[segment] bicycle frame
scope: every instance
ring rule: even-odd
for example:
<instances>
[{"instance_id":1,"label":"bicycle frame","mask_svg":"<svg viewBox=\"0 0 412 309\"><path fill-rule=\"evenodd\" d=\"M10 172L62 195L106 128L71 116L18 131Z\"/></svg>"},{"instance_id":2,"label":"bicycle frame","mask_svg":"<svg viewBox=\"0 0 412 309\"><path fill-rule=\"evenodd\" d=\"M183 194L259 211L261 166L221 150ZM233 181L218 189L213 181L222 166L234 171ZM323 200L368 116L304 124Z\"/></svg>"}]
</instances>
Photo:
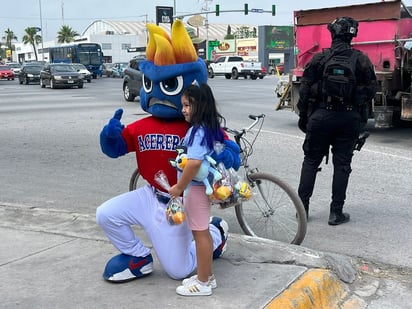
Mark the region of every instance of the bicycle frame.
<instances>
[{"instance_id":1,"label":"bicycle frame","mask_svg":"<svg viewBox=\"0 0 412 309\"><path fill-rule=\"evenodd\" d=\"M306 214L302 203L296 192L286 183L279 178L271 174L261 172L256 168L250 168L248 161L253 152L253 146L261 130L266 115L262 114L257 116L249 115L253 122L247 127L240 130L236 130L225 127L223 129L233 136L240 149L241 165L244 171L245 181L250 185L251 189L255 188L252 199L246 200L241 199L231 202L220 204L220 208L227 208L234 206L236 217L241 228L246 235L262 237L279 241L287 242L298 245L302 242L306 233ZM135 190L140 175L137 168L131 178L129 184L129 191ZM260 123L260 125L253 139L250 141L244 136Z\"/></svg>"},{"instance_id":2,"label":"bicycle frame","mask_svg":"<svg viewBox=\"0 0 412 309\"><path fill-rule=\"evenodd\" d=\"M253 146L260 132L264 122L265 114L258 115L249 115L250 119L254 120L248 127L244 128L240 131L239 131L225 127L223 129L234 136L235 141L240 148L241 164L245 170L246 174L245 176L252 172L257 172L257 168L252 170L249 168L248 159L253 153ZM251 131L260 121L260 126L254 139L250 142L244 137L247 133Z\"/></svg>"}]
</instances>

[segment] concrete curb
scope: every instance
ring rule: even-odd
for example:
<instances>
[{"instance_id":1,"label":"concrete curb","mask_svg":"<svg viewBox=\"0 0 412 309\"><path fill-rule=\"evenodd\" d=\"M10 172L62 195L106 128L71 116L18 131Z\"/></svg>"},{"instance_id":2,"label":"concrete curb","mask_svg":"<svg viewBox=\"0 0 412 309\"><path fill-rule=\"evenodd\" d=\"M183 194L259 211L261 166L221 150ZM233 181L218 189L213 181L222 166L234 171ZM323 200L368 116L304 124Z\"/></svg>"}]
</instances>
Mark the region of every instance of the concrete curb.
<instances>
[{"instance_id":1,"label":"concrete curb","mask_svg":"<svg viewBox=\"0 0 412 309\"><path fill-rule=\"evenodd\" d=\"M214 302L227 308L248 308L253 303L254 308L276 309L347 308L363 308L359 306L350 305L347 301L350 293L347 283L354 282L356 271L350 257L315 251L307 248L255 237L236 234L230 234L230 247L216 268L225 267L226 277L221 279L223 283L221 288L214 298ZM5 280L17 280L13 286L24 286L25 282L19 282L19 276L9 278L10 270L23 259L31 259L34 264L39 263L39 257L47 251L49 261L60 261L64 255L66 263L72 263L73 267L85 264L86 259L103 265L105 260L101 255L112 256L115 251L109 243L95 222L94 214L83 214L61 210L26 207L8 204L0 204L0 216L2 220L0 227L9 232L9 242L3 245L2 253L7 253L0 256L4 260L3 273ZM174 289L167 288L158 295L160 290L151 288L154 283L169 287L171 280L160 270L156 275L146 280L154 281L139 288L146 294L163 301L163 305L170 304L170 298L178 308L192 308L195 303L201 309L208 299L199 299L186 305L184 300L175 295ZM100 276L93 267L83 267L67 273L73 279L80 274L89 273L88 285L113 297L105 302L115 304L121 301L127 303L127 299L118 291L100 281L94 279ZM61 282L54 272L48 274L49 286L59 298L58 302L69 302L71 298L63 299L55 285L69 284L71 280ZM150 248L150 242L142 229L135 229L137 233ZM84 302L91 300L82 299L84 286L71 290ZM19 235L22 239L21 243L32 237L21 249L13 244ZM235 291L242 291L235 301L231 296ZM11 299L20 299L16 292L11 292ZM35 270L49 273L49 265L44 268ZM44 303L46 298L38 298L39 305ZM129 285L123 293L129 293L128 289L133 289L133 285ZM60 250L53 250L57 243L61 245ZM72 255L72 252L83 252L79 255ZM96 246L102 249L97 254ZM107 247L107 253L102 247ZM38 277L32 277L33 282ZM71 259L66 261L68 255Z\"/></svg>"},{"instance_id":2,"label":"concrete curb","mask_svg":"<svg viewBox=\"0 0 412 309\"><path fill-rule=\"evenodd\" d=\"M348 292L347 287L331 272L325 269L312 269L307 271L297 280L293 283L283 292L271 301L264 309L292 309L331 308L337 308L341 300L345 298Z\"/></svg>"}]
</instances>

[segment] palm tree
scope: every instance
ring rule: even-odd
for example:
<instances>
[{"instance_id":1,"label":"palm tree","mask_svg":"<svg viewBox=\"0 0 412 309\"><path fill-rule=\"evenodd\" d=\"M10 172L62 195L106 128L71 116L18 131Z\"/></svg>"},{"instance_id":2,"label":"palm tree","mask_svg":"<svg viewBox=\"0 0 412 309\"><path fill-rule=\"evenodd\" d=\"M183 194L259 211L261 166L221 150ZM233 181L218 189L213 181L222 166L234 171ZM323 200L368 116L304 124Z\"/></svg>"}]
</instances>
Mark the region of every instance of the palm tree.
<instances>
[{"instance_id":1,"label":"palm tree","mask_svg":"<svg viewBox=\"0 0 412 309\"><path fill-rule=\"evenodd\" d=\"M36 46L37 45L42 41L42 37L41 36L37 34L37 29L34 27L29 27L24 30L25 31L25 35L23 36L22 40L24 44L29 44L33 47L36 61L38 61L37 51Z\"/></svg>"},{"instance_id":2,"label":"palm tree","mask_svg":"<svg viewBox=\"0 0 412 309\"><path fill-rule=\"evenodd\" d=\"M12 41L15 40L17 41L17 36L15 36L14 32L8 28L5 32L5 36L2 37L2 40L4 40L6 45L11 52L14 48ZM10 54L10 58L12 59L12 54Z\"/></svg>"},{"instance_id":3,"label":"palm tree","mask_svg":"<svg viewBox=\"0 0 412 309\"><path fill-rule=\"evenodd\" d=\"M63 24L59 32L58 33L58 43L69 43L74 41L74 37L79 36L79 33L78 33L71 28L71 27Z\"/></svg>"}]
</instances>

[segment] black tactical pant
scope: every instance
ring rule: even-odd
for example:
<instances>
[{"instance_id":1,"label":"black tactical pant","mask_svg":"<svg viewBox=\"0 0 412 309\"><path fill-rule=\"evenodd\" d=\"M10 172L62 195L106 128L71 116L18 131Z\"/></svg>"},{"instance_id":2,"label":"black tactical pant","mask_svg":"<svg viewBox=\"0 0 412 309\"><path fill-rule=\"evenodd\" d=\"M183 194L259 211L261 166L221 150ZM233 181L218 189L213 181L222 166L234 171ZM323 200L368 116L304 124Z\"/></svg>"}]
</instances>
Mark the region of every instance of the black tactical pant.
<instances>
[{"instance_id":1,"label":"black tactical pant","mask_svg":"<svg viewBox=\"0 0 412 309\"><path fill-rule=\"evenodd\" d=\"M318 109L309 117L306 136L303 146L304 156L298 193L307 210L309 206L309 201L312 195L315 183L318 168L331 145L333 167L332 200L330 207L331 212L338 213L342 213L342 210L346 196L346 191L351 170L351 162L353 154L353 148L358 138L360 129L360 114L356 111L332 111L324 109Z\"/></svg>"}]
</instances>

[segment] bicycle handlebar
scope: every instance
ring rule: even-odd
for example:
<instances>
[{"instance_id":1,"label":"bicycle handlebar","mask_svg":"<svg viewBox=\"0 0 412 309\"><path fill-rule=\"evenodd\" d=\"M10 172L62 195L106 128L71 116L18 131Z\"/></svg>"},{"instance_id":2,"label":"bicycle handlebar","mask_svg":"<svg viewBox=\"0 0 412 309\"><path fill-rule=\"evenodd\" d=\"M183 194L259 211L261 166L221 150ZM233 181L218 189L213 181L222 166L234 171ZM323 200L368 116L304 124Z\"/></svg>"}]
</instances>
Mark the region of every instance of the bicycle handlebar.
<instances>
[{"instance_id":1,"label":"bicycle handlebar","mask_svg":"<svg viewBox=\"0 0 412 309\"><path fill-rule=\"evenodd\" d=\"M262 114L258 115L249 115L248 118L254 120L252 124L251 124L247 127L240 130L232 129L227 127L223 127L224 130L232 134L236 137L240 137L241 136L253 128L260 120L261 119L265 117L265 114Z\"/></svg>"},{"instance_id":2,"label":"bicycle handlebar","mask_svg":"<svg viewBox=\"0 0 412 309\"><path fill-rule=\"evenodd\" d=\"M263 118L265 117L265 114L261 114L259 115L249 115L249 118L253 120L257 120L255 119L260 118L258 119Z\"/></svg>"},{"instance_id":3,"label":"bicycle handlebar","mask_svg":"<svg viewBox=\"0 0 412 309\"><path fill-rule=\"evenodd\" d=\"M247 131L246 132L253 128L259 121L261 119L265 117L265 114L261 114L259 115L249 115L249 118L253 120L255 121L250 125L250 126L243 130Z\"/></svg>"}]
</instances>

